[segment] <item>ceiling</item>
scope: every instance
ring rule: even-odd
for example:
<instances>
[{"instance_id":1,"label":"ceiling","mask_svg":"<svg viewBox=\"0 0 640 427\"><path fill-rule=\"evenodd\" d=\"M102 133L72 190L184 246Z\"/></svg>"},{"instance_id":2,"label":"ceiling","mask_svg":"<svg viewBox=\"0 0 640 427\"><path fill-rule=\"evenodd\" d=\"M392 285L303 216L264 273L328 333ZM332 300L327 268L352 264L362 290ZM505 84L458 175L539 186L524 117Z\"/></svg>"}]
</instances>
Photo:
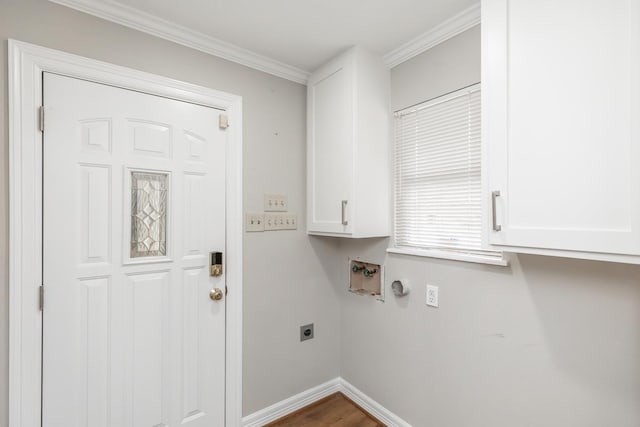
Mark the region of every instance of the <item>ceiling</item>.
<instances>
[{"instance_id":1,"label":"ceiling","mask_svg":"<svg viewBox=\"0 0 640 427\"><path fill-rule=\"evenodd\" d=\"M479 11L476 0L198 0L51 0L90 13L100 8L103 17L109 19L109 15L125 17L129 20L169 24L173 30L184 29L197 37L224 42L275 61L303 73L308 73L349 46L360 45L381 55L387 55L417 38L438 28L444 23L471 8Z\"/></svg>"}]
</instances>

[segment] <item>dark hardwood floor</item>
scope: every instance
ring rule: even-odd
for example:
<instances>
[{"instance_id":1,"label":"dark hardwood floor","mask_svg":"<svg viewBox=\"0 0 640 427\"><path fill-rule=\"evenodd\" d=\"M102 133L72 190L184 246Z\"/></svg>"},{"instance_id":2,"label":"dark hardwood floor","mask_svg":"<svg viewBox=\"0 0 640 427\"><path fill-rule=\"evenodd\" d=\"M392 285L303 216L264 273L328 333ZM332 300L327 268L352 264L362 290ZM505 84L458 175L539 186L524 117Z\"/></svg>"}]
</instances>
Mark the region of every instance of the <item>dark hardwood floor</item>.
<instances>
[{"instance_id":1,"label":"dark hardwood floor","mask_svg":"<svg viewBox=\"0 0 640 427\"><path fill-rule=\"evenodd\" d=\"M310 405L284 417L269 424L264 427L386 427L385 425L366 412L352 401L341 393L335 393Z\"/></svg>"}]
</instances>

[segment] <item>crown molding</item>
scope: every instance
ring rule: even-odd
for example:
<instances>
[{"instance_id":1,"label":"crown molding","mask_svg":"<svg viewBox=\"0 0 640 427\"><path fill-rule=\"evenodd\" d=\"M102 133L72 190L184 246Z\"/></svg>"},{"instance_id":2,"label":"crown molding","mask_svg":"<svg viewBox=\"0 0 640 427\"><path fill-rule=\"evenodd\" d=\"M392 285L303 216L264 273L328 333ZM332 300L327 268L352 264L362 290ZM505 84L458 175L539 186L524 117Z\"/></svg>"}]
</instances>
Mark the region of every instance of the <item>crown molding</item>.
<instances>
[{"instance_id":1,"label":"crown molding","mask_svg":"<svg viewBox=\"0 0 640 427\"><path fill-rule=\"evenodd\" d=\"M476 25L480 24L480 3L477 3L440 24L431 30L413 39L384 55L383 60L388 67L392 68L459 34Z\"/></svg>"},{"instance_id":2,"label":"crown molding","mask_svg":"<svg viewBox=\"0 0 640 427\"><path fill-rule=\"evenodd\" d=\"M302 84L306 84L309 72L282 62L267 57L183 26L175 24L142 11L112 0L49 0L49 1L113 22L180 44L260 71Z\"/></svg>"}]
</instances>

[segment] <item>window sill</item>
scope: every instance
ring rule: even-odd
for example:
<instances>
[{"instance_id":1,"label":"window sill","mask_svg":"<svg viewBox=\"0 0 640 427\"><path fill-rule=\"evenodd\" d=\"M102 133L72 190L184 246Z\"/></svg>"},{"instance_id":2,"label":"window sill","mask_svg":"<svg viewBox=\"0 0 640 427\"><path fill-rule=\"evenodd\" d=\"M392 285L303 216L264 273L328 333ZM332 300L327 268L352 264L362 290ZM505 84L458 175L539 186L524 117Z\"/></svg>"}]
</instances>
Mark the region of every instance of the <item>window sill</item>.
<instances>
[{"instance_id":1,"label":"window sill","mask_svg":"<svg viewBox=\"0 0 640 427\"><path fill-rule=\"evenodd\" d=\"M509 261L505 253L501 257L496 257L448 251L433 249L425 249L401 248L393 247L386 250L390 253L406 255L451 260L500 266L505 267L509 265Z\"/></svg>"}]
</instances>

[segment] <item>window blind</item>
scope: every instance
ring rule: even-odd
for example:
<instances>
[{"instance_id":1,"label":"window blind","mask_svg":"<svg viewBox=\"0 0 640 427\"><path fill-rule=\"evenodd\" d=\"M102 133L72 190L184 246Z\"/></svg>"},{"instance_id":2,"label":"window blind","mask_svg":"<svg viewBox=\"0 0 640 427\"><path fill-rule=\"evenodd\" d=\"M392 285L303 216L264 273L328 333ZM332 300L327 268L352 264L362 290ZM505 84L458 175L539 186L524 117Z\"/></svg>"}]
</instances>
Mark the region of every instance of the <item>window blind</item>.
<instances>
[{"instance_id":1,"label":"window blind","mask_svg":"<svg viewBox=\"0 0 640 427\"><path fill-rule=\"evenodd\" d=\"M395 244L397 248L438 249L484 255L499 256L497 252L483 251L481 237L481 100L480 85L478 84L396 113L395 124L395 170L394 174L395 206Z\"/></svg>"}]
</instances>

